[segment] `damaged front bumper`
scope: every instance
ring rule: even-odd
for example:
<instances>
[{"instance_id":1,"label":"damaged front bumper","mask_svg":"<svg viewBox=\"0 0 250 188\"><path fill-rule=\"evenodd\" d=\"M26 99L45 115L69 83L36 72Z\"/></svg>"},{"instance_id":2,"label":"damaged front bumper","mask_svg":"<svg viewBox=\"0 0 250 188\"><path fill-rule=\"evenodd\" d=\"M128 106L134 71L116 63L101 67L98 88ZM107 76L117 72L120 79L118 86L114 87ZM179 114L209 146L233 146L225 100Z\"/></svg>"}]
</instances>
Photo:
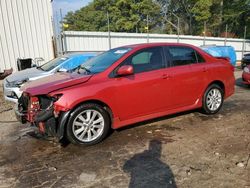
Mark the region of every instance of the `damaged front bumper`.
<instances>
[{"instance_id":1,"label":"damaged front bumper","mask_svg":"<svg viewBox=\"0 0 250 188\"><path fill-rule=\"evenodd\" d=\"M27 119L27 112L21 112L19 111L17 105L15 108L15 112L16 118L19 122L23 124L30 123L31 125L35 125L39 130L39 132L47 136L51 136L56 137L60 140L59 141L63 139L65 135L65 128L67 124L68 118L70 114L70 111L65 112L61 112L60 116L57 118L55 118L53 108L51 109L38 112L35 118L35 121L33 122L29 122Z\"/></svg>"},{"instance_id":2,"label":"damaged front bumper","mask_svg":"<svg viewBox=\"0 0 250 188\"><path fill-rule=\"evenodd\" d=\"M16 105L14 109L15 113L16 119L23 124L24 124L28 121L26 119L26 114L19 111L18 109L18 105Z\"/></svg>"}]
</instances>

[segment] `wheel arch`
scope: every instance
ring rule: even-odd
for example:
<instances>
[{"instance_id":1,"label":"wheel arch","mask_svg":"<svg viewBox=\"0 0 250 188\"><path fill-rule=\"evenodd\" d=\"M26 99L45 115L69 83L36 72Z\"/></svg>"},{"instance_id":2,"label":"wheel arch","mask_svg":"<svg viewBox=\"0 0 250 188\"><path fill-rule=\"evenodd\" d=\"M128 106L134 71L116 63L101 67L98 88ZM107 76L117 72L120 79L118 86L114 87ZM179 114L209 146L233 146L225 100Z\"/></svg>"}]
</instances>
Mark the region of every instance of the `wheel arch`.
<instances>
[{"instance_id":1,"label":"wheel arch","mask_svg":"<svg viewBox=\"0 0 250 188\"><path fill-rule=\"evenodd\" d=\"M202 101L202 112L208 115L217 113L219 111L223 104L223 102L225 95L225 86L223 82L219 80L215 80L208 84L208 85L205 90L201 101ZM214 87L216 86L218 89L218 86L221 90L222 98L220 102L220 106L216 109L214 109L214 111L208 108L206 103L207 99L206 101L207 92Z\"/></svg>"},{"instance_id":2,"label":"wheel arch","mask_svg":"<svg viewBox=\"0 0 250 188\"><path fill-rule=\"evenodd\" d=\"M108 105L104 102L100 100L96 99L89 99L91 100L86 100L79 103L72 108L71 111L73 111L78 107L81 105L88 103L92 103L97 104L101 106L108 112L111 122L112 122L113 114L113 113L110 106Z\"/></svg>"},{"instance_id":3,"label":"wheel arch","mask_svg":"<svg viewBox=\"0 0 250 188\"><path fill-rule=\"evenodd\" d=\"M94 99L89 100L83 101L74 106L72 109L67 112L62 113L61 117L59 119L59 126L57 131L59 139L59 140L63 140L64 137L65 139L66 127L68 123L69 119L69 118L73 111L78 107L84 104L91 103L97 104L103 107L108 113L110 120L111 124L111 128L110 126L111 130L112 128L113 113L110 107L104 102L100 100Z\"/></svg>"},{"instance_id":4,"label":"wheel arch","mask_svg":"<svg viewBox=\"0 0 250 188\"><path fill-rule=\"evenodd\" d=\"M206 89L210 86L214 84L218 85L220 88L221 86L221 88L223 91L224 92L223 95L225 95L225 83L224 85L223 81L219 80L215 80L210 83L208 85L205 90L206 92Z\"/></svg>"}]
</instances>

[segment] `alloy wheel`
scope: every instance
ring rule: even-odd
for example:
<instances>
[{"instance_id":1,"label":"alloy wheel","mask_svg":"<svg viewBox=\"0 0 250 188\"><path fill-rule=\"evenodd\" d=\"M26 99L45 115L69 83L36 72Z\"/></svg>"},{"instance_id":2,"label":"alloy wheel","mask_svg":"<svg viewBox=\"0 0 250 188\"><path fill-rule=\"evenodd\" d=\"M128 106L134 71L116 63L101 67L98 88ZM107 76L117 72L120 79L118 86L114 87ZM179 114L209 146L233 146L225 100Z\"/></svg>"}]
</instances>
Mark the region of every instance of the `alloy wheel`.
<instances>
[{"instance_id":1,"label":"alloy wheel","mask_svg":"<svg viewBox=\"0 0 250 188\"><path fill-rule=\"evenodd\" d=\"M95 140L100 136L101 136L104 130L104 122L105 124L104 118L101 113L95 110L91 109L92 110L86 110L81 113L74 119L72 129L74 135L79 141L84 142L91 142Z\"/></svg>"},{"instance_id":2,"label":"alloy wheel","mask_svg":"<svg viewBox=\"0 0 250 188\"><path fill-rule=\"evenodd\" d=\"M215 111L219 108L220 108L220 107L222 103L222 94L219 89L215 88L214 88L210 90L207 95L206 100L207 107L210 109L208 110Z\"/></svg>"}]
</instances>

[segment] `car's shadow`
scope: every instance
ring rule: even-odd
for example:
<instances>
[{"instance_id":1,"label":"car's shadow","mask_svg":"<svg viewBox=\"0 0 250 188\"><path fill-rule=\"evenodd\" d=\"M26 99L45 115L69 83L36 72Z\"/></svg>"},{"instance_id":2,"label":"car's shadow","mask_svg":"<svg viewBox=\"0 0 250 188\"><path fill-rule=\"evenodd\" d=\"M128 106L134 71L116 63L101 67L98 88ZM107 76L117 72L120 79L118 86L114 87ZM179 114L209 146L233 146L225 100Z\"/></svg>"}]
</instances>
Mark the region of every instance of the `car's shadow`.
<instances>
[{"instance_id":1,"label":"car's shadow","mask_svg":"<svg viewBox=\"0 0 250 188\"><path fill-rule=\"evenodd\" d=\"M236 78L235 85L244 89L248 89L249 91L249 86L243 83L242 78L238 78L237 80Z\"/></svg>"},{"instance_id":2,"label":"car's shadow","mask_svg":"<svg viewBox=\"0 0 250 188\"><path fill-rule=\"evenodd\" d=\"M166 115L161 117L155 118L132 124L128 126L122 127L118 129L116 129L117 132L137 127L148 124L159 122L161 121L175 118L186 115L193 113L201 114L199 115L202 116L206 116L206 117L210 115L207 115L203 114L201 109L193 109L195 110L191 110L177 113L169 115Z\"/></svg>"}]
</instances>

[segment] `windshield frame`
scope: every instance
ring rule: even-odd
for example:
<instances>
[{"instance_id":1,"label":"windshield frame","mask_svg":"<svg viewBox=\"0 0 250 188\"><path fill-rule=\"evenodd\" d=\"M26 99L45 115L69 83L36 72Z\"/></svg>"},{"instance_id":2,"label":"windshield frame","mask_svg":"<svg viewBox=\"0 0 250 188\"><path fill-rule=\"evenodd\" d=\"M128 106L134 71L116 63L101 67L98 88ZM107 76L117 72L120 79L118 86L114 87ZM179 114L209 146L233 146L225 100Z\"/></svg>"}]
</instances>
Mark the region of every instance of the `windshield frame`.
<instances>
[{"instance_id":1,"label":"windshield frame","mask_svg":"<svg viewBox=\"0 0 250 188\"><path fill-rule=\"evenodd\" d=\"M41 70L45 72L55 72L53 71L58 70L58 68L70 59L72 58L69 56L61 56L56 58L55 58L49 61L42 65L37 67L37 69ZM56 66L55 66L52 68L48 70L45 70L44 67L45 66L52 62L53 61L55 61L58 60L57 63L58 61L62 61L61 63ZM64 57L64 61L63 59Z\"/></svg>"},{"instance_id":2,"label":"windshield frame","mask_svg":"<svg viewBox=\"0 0 250 188\"><path fill-rule=\"evenodd\" d=\"M77 70L79 74L81 74L83 73L79 70L83 70L85 74L89 74L93 75L94 74L98 74L104 72L108 69L114 64L134 49L130 47L117 47L119 48L114 48L104 52L90 59L81 65L80 66ZM104 66L103 66L95 66L99 64L100 65L100 63L104 64ZM112 56L106 56L111 54L108 53L113 53ZM97 68L101 69L99 71L95 70ZM114 59L109 60L110 57ZM107 62L103 63L101 62L106 61ZM86 71L86 69L90 71L91 72ZM116 55L117 55L117 57L113 56ZM106 67L105 64L106 63L107 63ZM94 70L93 69L94 67Z\"/></svg>"}]
</instances>

